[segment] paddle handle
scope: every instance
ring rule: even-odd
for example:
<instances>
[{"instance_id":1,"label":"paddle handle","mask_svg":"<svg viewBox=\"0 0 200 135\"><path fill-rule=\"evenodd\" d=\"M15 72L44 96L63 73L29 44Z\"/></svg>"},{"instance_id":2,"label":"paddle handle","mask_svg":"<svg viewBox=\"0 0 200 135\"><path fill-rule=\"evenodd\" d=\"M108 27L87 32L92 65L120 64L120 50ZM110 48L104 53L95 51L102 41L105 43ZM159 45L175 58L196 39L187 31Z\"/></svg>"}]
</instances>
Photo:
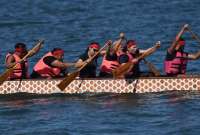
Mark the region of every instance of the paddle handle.
<instances>
[{"instance_id":1,"label":"paddle handle","mask_svg":"<svg viewBox=\"0 0 200 135\"><path fill-rule=\"evenodd\" d=\"M44 40L39 40L37 44L36 42L36 45L30 50L28 52L21 60L20 62L24 61L26 59L31 55L35 55L33 54L37 52L35 51L42 47L42 45L44 42Z\"/></svg>"},{"instance_id":2,"label":"paddle handle","mask_svg":"<svg viewBox=\"0 0 200 135\"><path fill-rule=\"evenodd\" d=\"M119 49L123 40L127 40L125 38L125 33L121 32L119 36L119 40L116 41L116 43L113 48L115 53L116 52L119 50Z\"/></svg>"},{"instance_id":3,"label":"paddle handle","mask_svg":"<svg viewBox=\"0 0 200 135\"><path fill-rule=\"evenodd\" d=\"M149 62L145 59L143 59L144 63L148 66L152 73L156 76L160 76L161 74L159 70L150 62Z\"/></svg>"},{"instance_id":4,"label":"paddle handle","mask_svg":"<svg viewBox=\"0 0 200 135\"><path fill-rule=\"evenodd\" d=\"M44 40L39 40L37 44L36 42L36 45L30 50L28 52L20 61L13 64L11 68L15 68L16 67L18 63L20 63L24 61L29 57L33 55L35 55L33 54L37 52L35 51L42 47L42 45L44 42Z\"/></svg>"},{"instance_id":5,"label":"paddle handle","mask_svg":"<svg viewBox=\"0 0 200 135\"><path fill-rule=\"evenodd\" d=\"M175 39L172 44L172 45L176 45L178 40L179 40L182 35L186 29L187 29L189 25L187 24L185 24L181 29L179 33L177 35Z\"/></svg>"},{"instance_id":6,"label":"paddle handle","mask_svg":"<svg viewBox=\"0 0 200 135\"><path fill-rule=\"evenodd\" d=\"M88 65L88 63L90 63L96 56L100 54L100 52L104 50L107 46L112 44L112 41L110 40L108 40L103 47L90 58L87 58L89 59L85 61L88 61L84 63L77 71L81 71L84 67Z\"/></svg>"},{"instance_id":7,"label":"paddle handle","mask_svg":"<svg viewBox=\"0 0 200 135\"><path fill-rule=\"evenodd\" d=\"M192 29L188 27L188 30L195 39L200 43L200 39L197 34L196 34L191 30Z\"/></svg>"}]
</instances>

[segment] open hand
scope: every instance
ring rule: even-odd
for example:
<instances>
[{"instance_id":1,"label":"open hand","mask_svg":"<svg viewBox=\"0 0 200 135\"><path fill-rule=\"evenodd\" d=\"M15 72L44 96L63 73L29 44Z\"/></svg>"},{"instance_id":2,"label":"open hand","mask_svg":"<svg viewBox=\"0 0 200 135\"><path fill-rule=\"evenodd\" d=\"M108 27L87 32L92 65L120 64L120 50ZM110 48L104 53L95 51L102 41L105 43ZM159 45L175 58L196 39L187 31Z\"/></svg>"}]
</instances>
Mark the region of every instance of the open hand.
<instances>
[{"instance_id":1,"label":"open hand","mask_svg":"<svg viewBox=\"0 0 200 135\"><path fill-rule=\"evenodd\" d=\"M186 24L183 26L184 30L187 30L189 26L189 24Z\"/></svg>"},{"instance_id":2,"label":"open hand","mask_svg":"<svg viewBox=\"0 0 200 135\"><path fill-rule=\"evenodd\" d=\"M159 48L161 46L161 42L159 41L157 41L156 44L156 48Z\"/></svg>"},{"instance_id":3,"label":"open hand","mask_svg":"<svg viewBox=\"0 0 200 135\"><path fill-rule=\"evenodd\" d=\"M125 37L125 33L121 32L120 34L120 38L123 39Z\"/></svg>"}]
</instances>

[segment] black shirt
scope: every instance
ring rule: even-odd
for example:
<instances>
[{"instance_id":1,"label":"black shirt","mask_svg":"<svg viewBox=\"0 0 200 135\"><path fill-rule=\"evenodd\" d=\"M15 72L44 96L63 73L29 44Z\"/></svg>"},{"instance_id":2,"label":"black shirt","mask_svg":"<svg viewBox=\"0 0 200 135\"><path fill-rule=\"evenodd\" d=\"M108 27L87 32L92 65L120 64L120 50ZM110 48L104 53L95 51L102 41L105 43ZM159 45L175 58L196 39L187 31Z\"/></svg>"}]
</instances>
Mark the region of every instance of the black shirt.
<instances>
[{"instance_id":1,"label":"black shirt","mask_svg":"<svg viewBox=\"0 0 200 135\"><path fill-rule=\"evenodd\" d=\"M55 67L51 65L55 60L58 60L54 57L52 56L48 56L44 58L43 61L45 64L51 67Z\"/></svg>"},{"instance_id":2,"label":"black shirt","mask_svg":"<svg viewBox=\"0 0 200 135\"><path fill-rule=\"evenodd\" d=\"M83 78L91 78L96 77L96 73L97 63L97 58L99 57L96 57L96 58L91 61L91 62L87 64L88 65L84 67L80 72L80 77ZM83 61L87 60L89 57L87 53L87 52L83 54L81 55L80 55L79 59L81 59Z\"/></svg>"},{"instance_id":3,"label":"black shirt","mask_svg":"<svg viewBox=\"0 0 200 135\"><path fill-rule=\"evenodd\" d=\"M118 57L116 53L114 54L111 55L111 54L106 55L106 60L112 61L116 61Z\"/></svg>"},{"instance_id":4,"label":"black shirt","mask_svg":"<svg viewBox=\"0 0 200 135\"><path fill-rule=\"evenodd\" d=\"M167 52L169 51L167 50L166 58L165 59L166 61L170 61L174 59L176 56L176 51L174 51L171 53Z\"/></svg>"},{"instance_id":5,"label":"black shirt","mask_svg":"<svg viewBox=\"0 0 200 135\"><path fill-rule=\"evenodd\" d=\"M113 52L112 54L111 51L111 47L109 46L106 52L106 60L111 61L116 61L118 58L117 54Z\"/></svg>"},{"instance_id":6,"label":"black shirt","mask_svg":"<svg viewBox=\"0 0 200 135\"><path fill-rule=\"evenodd\" d=\"M120 64L129 62L129 56L127 54L123 54L119 56L119 62ZM139 49L138 48L135 54L132 54L131 52L131 54L133 58L137 58L138 57L140 53Z\"/></svg>"},{"instance_id":7,"label":"black shirt","mask_svg":"<svg viewBox=\"0 0 200 135\"><path fill-rule=\"evenodd\" d=\"M126 63L130 60L129 59L128 55L124 54L123 54L119 56L119 63L121 64Z\"/></svg>"}]
</instances>

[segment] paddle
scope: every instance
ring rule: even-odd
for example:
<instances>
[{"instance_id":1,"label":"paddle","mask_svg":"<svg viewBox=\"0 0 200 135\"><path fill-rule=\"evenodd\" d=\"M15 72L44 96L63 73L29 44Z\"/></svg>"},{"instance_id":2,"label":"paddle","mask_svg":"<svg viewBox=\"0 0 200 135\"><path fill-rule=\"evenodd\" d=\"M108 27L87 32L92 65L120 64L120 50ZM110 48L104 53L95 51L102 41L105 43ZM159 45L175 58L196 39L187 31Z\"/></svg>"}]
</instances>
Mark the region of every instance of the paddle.
<instances>
[{"instance_id":1,"label":"paddle","mask_svg":"<svg viewBox=\"0 0 200 135\"><path fill-rule=\"evenodd\" d=\"M122 65L118 68L114 70L113 71L113 76L114 78L118 78L127 72L130 68L132 65L132 69L134 65L132 62L128 62L126 63L123 65ZM160 47L160 41L159 41L151 48L147 50L149 51L147 51L141 55L137 58L138 60L138 61L145 58L146 57L150 55L154 52L156 51L156 49Z\"/></svg>"},{"instance_id":2,"label":"paddle","mask_svg":"<svg viewBox=\"0 0 200 135\"><path fill-rule=\"evenodd\" d=\"M195 39L200 43L200 38L196 35L198 34L196 34L191 30L192 29L188 27L187 30L188 28L188 30Z\"/></svg>"},{"instance_id":3,"label":"paddle","mask_svg":"<svg viewBox=\"0 0 200 135\"><path fill-rule=\"evenodd\" d=\"M143 59L144 62L149 68L154 75L155 76L160 76L161 75L159 70L157 69L156 68L151 62L149 62L145 59Z\"/></svg>"},{"instance_id":4,"label":"paddle","mask_svg":"<svg viewBox=\"0 0 200 135\"><path fill-rule=\"evenodd\" d=\"M122 32L121 31L119 38L119 39L115 45L113 46L114 52L117 52L120 48L122 41L125 40L125 34Z\"/></svg>"},{"instance_id":5,"label":"paddle","mask_svg":"<svg viewBox=\"0 0 200 135\"><path fill-rule=\"evenodd\" d=\"M108 45L112 44L112 41L110 40L108 41L107 41L103 47L97 52L96 53L96 54L87 60L86 59L87 63L86 61L79 69L76 69L78 70L72 73L69 73L71 74L67 76L57 85L60 90L63 91L72 81L76 79L76 78L79 74L81 70L87 66L89 62L90 63L97 55L99 55L100 52L105 49Z\"/></svg>"},{"instance_id":6,"label":"paddle","mask_svg":"<svg viewBox=\"0 0 200 135\"><path fill-rule=\"evenodd\" d=\"M0 75L0 85L2 85L3 84L6 79L7 81L7 79L16 67L18 63L20 63L24 61L29 57L33 56L35 54L36 50L37 50L42 47L43 42L45 41L43 40L39 40L38 44L37 42L36 45L29 51L28 52L20 61L21 62L15 63L14 63L12 67L8 69L6 69L6 71Z\"/></svg>"},{"instance_id":7,"label":"paddle","mask_svg":"<svg viewBox=\"0 0 200 135\"><path fill-rule=\"evenodd\" d=\"M182 35L188 27L188 24L185 24L181 29L176 36L176 37L173 41L171 45L168 49L168 51L173 52L177 45L177 43Z\"/></svg>"}]
</instances>

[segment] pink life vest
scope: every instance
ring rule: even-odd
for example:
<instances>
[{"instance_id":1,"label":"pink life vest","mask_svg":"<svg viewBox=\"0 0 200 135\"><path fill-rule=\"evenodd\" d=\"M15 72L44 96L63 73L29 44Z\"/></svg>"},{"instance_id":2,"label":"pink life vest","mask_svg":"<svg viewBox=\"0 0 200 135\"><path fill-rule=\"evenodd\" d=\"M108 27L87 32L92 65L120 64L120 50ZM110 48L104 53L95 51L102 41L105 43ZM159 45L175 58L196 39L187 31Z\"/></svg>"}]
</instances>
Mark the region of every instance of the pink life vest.
<instances>
[{"instance_id":1,"label":"pink life vest","mask_svg":"<svg viewBox=\"0 0 200 135\"><path fill-rule=\"evenodd\" d=\"M111 61L106 59L106 54L103 58L102 63L100 67L100 71L102 72L111 73L113 73L111 72L119 66L119 64L117 60L115 61Z\"/></svg>"},{"instance_id":2,"label":"pink life vest","mask_svg":"<svg viewBox=\"0 0 200 135\"><path fill-rule=\"evenodd\" d=\"M24 78L22 75L23 75L23 71L24 69L25 71L25 78L30 78L29 77L28 66L28 62L26 59L24 62L25 66L23 70L23 66L23 65L19 63L17 63L12 73L10 74L9 79L21 79L23 77ZM9 53L6 55L6 62L8 58L8 57L12 55L14 57L15 61L16 62L20 62L21 58L17 55L14 53L13 54Z\"/></svg>"},{"instance_id":3,"label":"pink life vest","mask_svg":"<svg viewBox=\"0 0 200 135\"><path fill-rule=\"evenodd\" d=\"M183 57L186 57L187 55L187 53L176 52L176 57L172 60L169 61L165 60L164 65L164 69L166 74L171 74L175 75L180 74L185 74L186 72L186 68L188 60Z\"/></svg>"},{"instance_id":4,"label":"pink life vest","mask_svg":"<svg viewBox=\"0 0 200 135\"><path fill-rule=\"evenodd\" d=\"M134 64L134 66L127 74L127 75L131 75L135 74L135 75L139 73L140 72L139 67L139 63L135 63L137 64ZM127 55L129 60L127 61L130 62L134 59L136 58L134 57L133 56L131 53L126 53L126 55ZM124 54L125 54L125 53L124 52Z\"/></svg>"},{"instance_id":5,"label":"pink life vest","mask_svg":"<svg viewBox=\"0 0 200 135\"><path fill-rule=\"evenodd\" d=\"M33 69L33 70L39 74L41 76L45 78L53 77L57 76L56 77L60 76L61 70L60 68L55 67L51 67L44 63L43 59L48 56L53 56L51 52L49 52L43 56L36 64Z\"/></svg>"}]
</instances>

